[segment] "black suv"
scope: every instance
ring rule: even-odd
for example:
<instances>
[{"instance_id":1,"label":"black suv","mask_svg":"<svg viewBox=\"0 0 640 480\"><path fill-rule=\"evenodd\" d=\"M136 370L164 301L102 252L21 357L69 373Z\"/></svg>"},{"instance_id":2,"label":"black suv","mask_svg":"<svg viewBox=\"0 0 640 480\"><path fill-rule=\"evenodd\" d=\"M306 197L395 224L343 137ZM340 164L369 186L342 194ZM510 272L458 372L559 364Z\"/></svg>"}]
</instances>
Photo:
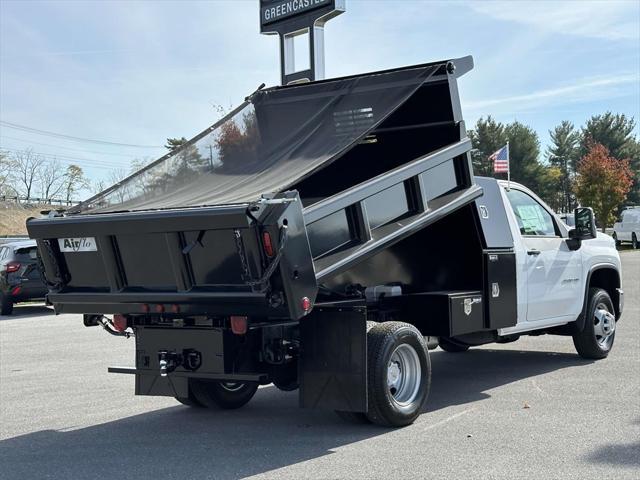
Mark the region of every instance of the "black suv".
<instances>
[{"instance_id":1,"label":"black suv","mask_svg":"<svg viewBox=\"0 0 640 480\"><path fill-rule=\"evenodd\" d=\"M42 282L37 260L37 249L35 240L22 240L0 245L0 315L11 315L14 303L26 301L43 299L47 293L47 288Z\"/></svg>"}]
</instances>

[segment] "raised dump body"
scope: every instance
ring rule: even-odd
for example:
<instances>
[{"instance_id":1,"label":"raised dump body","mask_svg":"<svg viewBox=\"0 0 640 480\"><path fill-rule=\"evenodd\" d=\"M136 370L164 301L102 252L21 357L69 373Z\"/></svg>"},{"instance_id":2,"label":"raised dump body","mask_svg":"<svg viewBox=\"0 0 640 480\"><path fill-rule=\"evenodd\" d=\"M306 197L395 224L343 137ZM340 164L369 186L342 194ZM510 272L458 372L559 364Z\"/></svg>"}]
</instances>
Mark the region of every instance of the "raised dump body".
<instances>
[{"instance_id":1,"label":"raised dump body","mask_svg":"<svg viewBox=\"0 0 640 480\"><path fill-rule=\"evenodd\" d=\"M462 119L456 79L472 67L471 57L464 58L305 84L258 90L226 117L179 148L66 213L28 221L29 235L37 239L50 289L49 299L59 312L107 314L253 315L271 319L298 319L310 311L327 284L360 263L471 202L482 193L474 182L468 152L471 148ZM365 280L363 288L376 284Z\"/></svg>"},{"instance_id":2,"label":"raised dump body","mask_svg":"<svg viewBox=\"0 0 640 480\"><path fill-rule=\"evenodd\" d=\"M136 336L135 367L112 367L111 372L135 374L137 394L173 396L187 405L240 407L254 395L258 384L272 383L285 391L300 388L300 405L366 413L372 421L386 425L407 425L419 414L428 392L430 373L425 336L439 336L441 343L471 333L495 335L496 329L516 324L515 258L497 183L480 186L474 181L456 79L472 67L471 57L299 85L257 90L237 109L187 143L114 186L65 213L27 221L28 232L37 242L50 292L48 297L58 312L83 313L86 326L101 325L113 335ZM488 223L501 222L502 237L490 237ZM491 295L491 284L503 285L501 295ZM370 401L381 398L385 417ZM486 218L479 214L483 207L493 212ZM401 342L390 351L389 340Z\"/></svg>"}]
</instances>

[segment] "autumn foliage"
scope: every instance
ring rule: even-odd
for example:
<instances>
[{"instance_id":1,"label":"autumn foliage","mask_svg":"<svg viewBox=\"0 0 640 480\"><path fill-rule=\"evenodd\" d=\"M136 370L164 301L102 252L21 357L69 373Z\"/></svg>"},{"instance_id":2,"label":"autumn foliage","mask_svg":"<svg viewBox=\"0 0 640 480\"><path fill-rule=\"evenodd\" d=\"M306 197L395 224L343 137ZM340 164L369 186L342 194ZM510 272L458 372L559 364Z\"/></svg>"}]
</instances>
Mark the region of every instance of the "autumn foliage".
<instances>
[{"instance_id":1,"label":"autumn foliage","mask_svg":"<svg viewBox=\"0 0 640 480\"><path fill-rule=\"evenodd\" d=\"M579 162L577 168L578 177L574 186L574 191L582 206L592 207L596 217L603 227L614 222L617 209L625 200L633 182L633 174L628 160L619 160L611 156L608 149L599 143L592 143L586 154Z\"/></svg>"}]
</instances>

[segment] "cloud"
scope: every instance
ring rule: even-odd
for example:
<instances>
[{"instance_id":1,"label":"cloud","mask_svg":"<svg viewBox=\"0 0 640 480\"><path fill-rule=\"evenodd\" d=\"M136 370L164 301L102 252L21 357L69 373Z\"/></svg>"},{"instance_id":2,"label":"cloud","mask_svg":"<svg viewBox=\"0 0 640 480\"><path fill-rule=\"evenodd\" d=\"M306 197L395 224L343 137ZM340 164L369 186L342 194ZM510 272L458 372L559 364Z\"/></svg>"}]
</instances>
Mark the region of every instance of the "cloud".
<instances>
[{"instance_id":1,"label":"cloud","mask_svg":"<svg viewBox=\"0 0 640 480\"><path fill-rule=\"evenodd\" d=\"M637 42L640 38L640 2L634 1L575 1L553 2L548 1L524 2L520 1L500 2L488 2L472 1L467 5L477 12L499 20L525 24L550 33L614 40L633 40Z\"/></svg>"},{"instance_id":2,"label":"cloud","mask_svg":"<svg viewBox=\"0 0 640 480\"><path fill-rule=\"evenodd\" d=\"M609 98L627 93L625 86L631 84L637 86L640 81L640 75L636 73L628 73L614 76L586 78L579 82L569 85L539 90L524 94L486 100L464 102L465 108L474 111L485 110L489 107L496 107L509 108L512 112L524 109L530 110L543 107L551 103L555 106L582 101L590 101L603 98Z\"/></svg>"}]
</instances>

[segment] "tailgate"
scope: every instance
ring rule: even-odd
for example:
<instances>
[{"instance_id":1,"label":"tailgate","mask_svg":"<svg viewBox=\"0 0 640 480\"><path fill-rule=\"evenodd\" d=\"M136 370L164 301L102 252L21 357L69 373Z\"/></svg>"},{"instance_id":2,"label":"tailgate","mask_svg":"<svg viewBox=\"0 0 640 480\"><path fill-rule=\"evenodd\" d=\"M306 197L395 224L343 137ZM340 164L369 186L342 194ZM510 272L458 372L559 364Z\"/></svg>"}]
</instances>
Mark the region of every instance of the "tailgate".
<instances>
[{"instance_id":1,"label":"tailgate","mask_svg":"<svg viewBox=\"0 0 640 480\"><path fill-rule=\"evenodd\" d=\"M303 296L315 300L316 282L300 202L294 191L279 198L253 204L143 212L128 212L104 214L61 216L27 220L29 235L37 240L50 290L49 298L58 312L79 313L143 313L228 315L232 314L290 318L298 318L304 314L299 301ZM265 234L271 239L272 249L265 248Z\"/></svg>"}]
</instances>

